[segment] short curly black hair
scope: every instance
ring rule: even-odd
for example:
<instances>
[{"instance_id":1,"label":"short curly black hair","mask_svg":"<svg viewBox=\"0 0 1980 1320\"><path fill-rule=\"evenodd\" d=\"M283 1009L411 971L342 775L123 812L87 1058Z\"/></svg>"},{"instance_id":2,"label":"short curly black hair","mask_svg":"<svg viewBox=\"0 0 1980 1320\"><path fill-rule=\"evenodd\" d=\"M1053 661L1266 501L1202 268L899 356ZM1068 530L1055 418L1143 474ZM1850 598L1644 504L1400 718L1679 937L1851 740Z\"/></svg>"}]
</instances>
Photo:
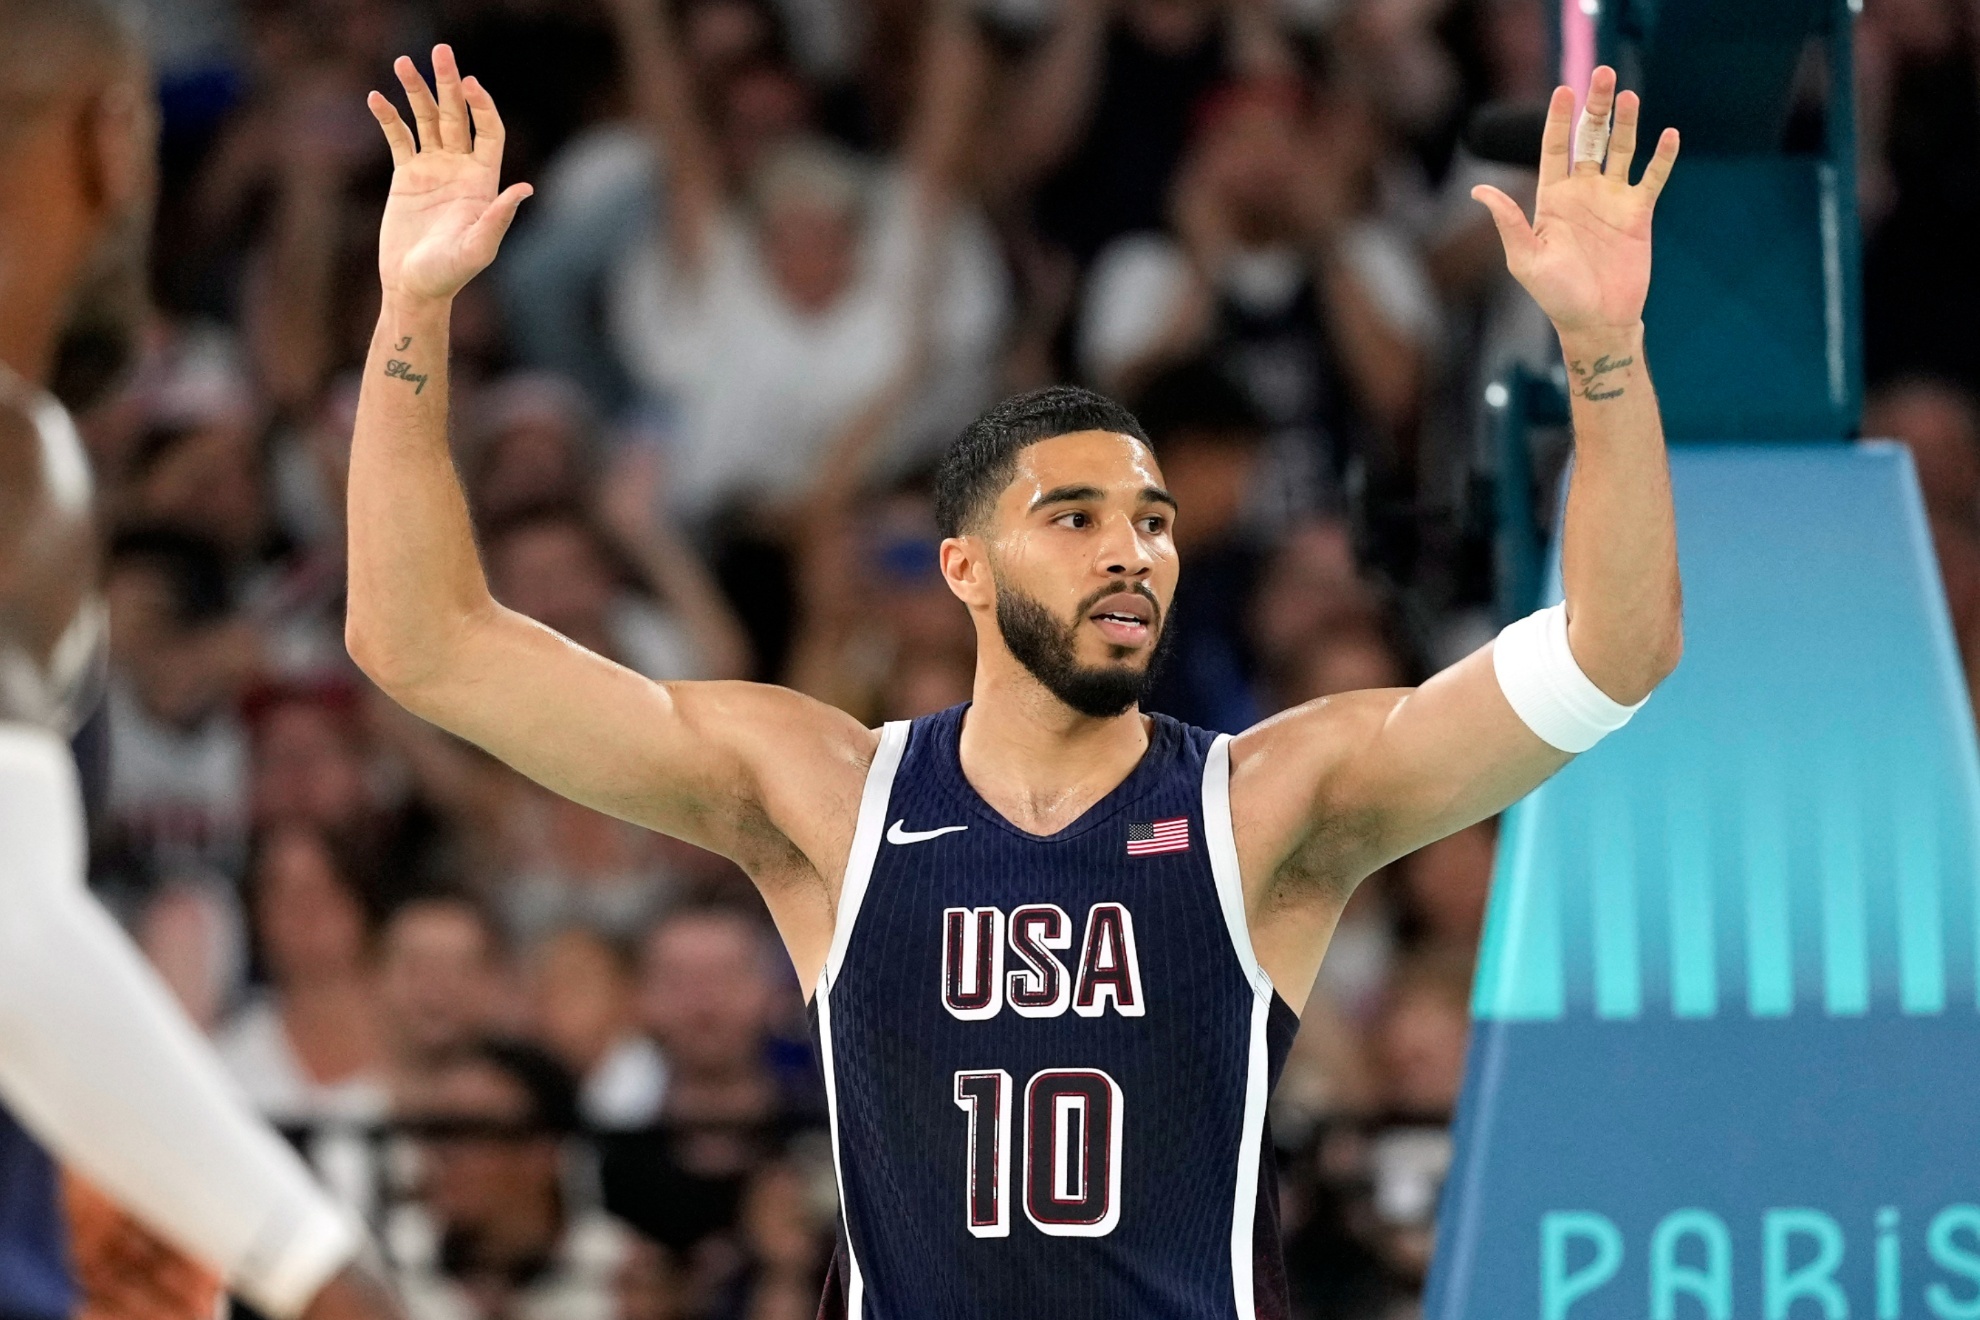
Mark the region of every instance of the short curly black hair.
<instances>
[{"instance_id":1,"label":"short curly black hair","mask_svg":"<svg viewBox=\"0 0 1980 1320\"><path fill-rule=\"evenodd\" d=\"M1018 453L1030 445L1049 438L1086 431L1106 431L1131 436L1152 450L1153 446L1140 422L1125 406L1094 392L1077 386L1055 385L1009 398L991 407L968 426L950 447L935 475L935 500L938 531L944 538L961 535L977 526L1015 474Z\"/></svg>"}]
</instances>

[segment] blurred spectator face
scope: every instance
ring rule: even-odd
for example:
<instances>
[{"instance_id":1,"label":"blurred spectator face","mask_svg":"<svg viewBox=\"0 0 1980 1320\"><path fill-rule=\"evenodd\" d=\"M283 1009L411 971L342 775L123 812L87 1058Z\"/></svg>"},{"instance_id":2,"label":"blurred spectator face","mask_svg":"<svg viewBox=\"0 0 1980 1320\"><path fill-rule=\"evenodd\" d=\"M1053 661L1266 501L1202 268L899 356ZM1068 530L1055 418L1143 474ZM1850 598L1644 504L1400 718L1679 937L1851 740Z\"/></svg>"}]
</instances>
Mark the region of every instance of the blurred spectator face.
<instances>
[{"instance_id":1,"label":"blurred spectator face","mask_svg":"<svg viewBox=\"0 0 1980 1320\"><path fill-rule=\"evenodd\" d=\"M1208 32L1217 11L1202 0L1132 0L1124 12L1133 30L1147 44L1159 50L1180 53L1196 45Z\"/></svg>"},{"instance_id":2,"label":"blurred spectator face","mask_svg":"<svg viewBox=\"0 0 1980 1320\"><path fill-rule=\"evenodd\" d=\"M438 1137L423 1142L424 1164L423 1202L443 1230L502 1237L501 1225L519 1213L536 1222L546 1201L556 1199L561 1173L561 1151L554 1135L517 1132ZM515 1079L488 1063L473 1059L444 1067L423 1089L418 1107L422 1119L526 1128L534 1118L530 1095Z\"/></svg>"},{"instance_id":3,"label":"blurred spectator face","mask_svg":"<svg viewBox=\"0 0 1980 1320\"><path fill-rule=\"evenodd\" d=\"M414 901L399 909L388 922L380 942L380 992L389 1028L397 1034L404 1053L416 1059L433 1059L457 1048L491 1027L499 1014L501 990L494 935L477 910L465 902L443 899Z\"/></svg>"},{"instance_id":4,"label":"blurred spectator face","mask_svg":"<svg viewBox=\"0 0 1980 1320\"><path fill-rule=\"evenodd\" d=\"M255 937L272 980L278 986L345 978L358 971L365 960L367 936L363 906L348 877L342 875L319 834L291 826L268 835L252 876Z\"/></svg>"},{"instance_id":5,"label":"blurred spectator face","mask_svg":"<svg viewBox=\"0 0 1980 1320\"><path fill-rule=\"evenodd\" d=\"M590 930L571 928L546 938L532 951L527 968L525 994L532 1035L580 1076L589 1072L628 1029L633 1018L634 984L619 955L606 940Z\"/></svg>"},{"instance_id":6,"label":"blurred spectator face","mask_svg":"<svg viewBox=\"0 0 1980 1320\"><path fill-rule=\"evenodd\" d=\"M753 178L775 147L800 135L811 125L809 95L801 79L780 66L766 64L740 71L730 80L725 88L720 132L723 157L732 178L742 180Z\"/></svg>"},{"instance_id":7,"label":"blurred spectator face","mask_svg":"<svg viewBox=\"0 0 1980 1320\"><path fill-rule=\"evenodd\" d=\"M1289 229L1288 204L1298 166L1296 120L1290 104L1282 97L1267 92L1233 92L1195 147L1202 160L1196 168L1208 169L1208 186L1241 241L1257 244L1285 237Z\"/></svg>"},{"instance_id":8,"label":"blurred spectator face","mask_svg":"<svg viewBox=\"0 0 1980 1320\"><path fill-rule=\"evenodd\" d=\"M587 646L600 650L608 631L607 619L617 585L592 536L574 519L548 517L523 523L504 532L488 550L489 568L494 594L506 605Z\"/></svg>"},{"instance_id":9,"label":"blurred spectator face","mask_svg":"<svg viewBox=\"0 0 1980 1320\"><path fill-rule=\"evenodd\" d=\"M1293 662L1292 679L1281 697L1289 706L1346 692L1400 687L1404 682L1402 667L1389 645L1371 628L1354 628L1341 633L1323 634L1311 642L1303 655Z\"/></svg>"},{"instance_id":10,"label":"blurred spectator face","mask_svg":"<svg viewBox=\"0 0 1980 1320\"><path fill-rule=\"evenodd\" d=\"M774 1001L763 937L751 919L736 913L703 911L682 913L663 920L649 936L643 958L640 1011L645 1024L665 1053L670 1066L686 1074L732 1075L761 1067Z\"/></svg>"},{"instance_id":11,"label":"blurred spectator face","mask_svg":"<svg viewBox=\"0 0 1980 1320\"><path fill-rule=\"evenodd\" d=\"M1480 823L1422 848L1404 860L1402 870L1409 906L1425 927L1431 943L1469 956L1474 952L1482 929L1492 874L1495 834L1491 823Z\"/></svg>"},{"instance_id":12,"label":"blurred spectator face","mask_svg":"<svg viewBox=\"0 0 1980 1320\"><path fill-rule=\"evenodd\" d=\"M815 315L828 310L851 283L856 269L862 184L857 167L841 150L812 140L788 143L771 154L753 180L752 193L756 201L758 242L764 263L781 296L800 314Z\"/></svg>"},{"instance_id":13,"label":"blurred spectator face","mask_svg":"<svg viewBox=\"0 0 1980 1320\"><path fill-rule=\"evenodd\" d=\"M1175 525L1178 548L1185 552L1198 545L1213 544L1226 538L1236 527L1250 491L1256 467L1258 436L1239 433L1212 433L1184 430L1163 438L1161 446L1163 470L1182 510Z\"/></svg>"},{"instance_id":14,"label":"blurred spectator face","mask_svg":"<svg viewBox=\"0 0 1980 1320\"><path fill-rule=\"evenodd\" d=\"M260 460L251 434L242 426L226 422L215 422L157 434L144 446L149 452L132 494L136 514L147 521L184 528L213 540L235 560L253 554L267 534L268 520Z\"/></svg>"},{"instance_id":15,"label":"blurred spectator face","mask_svg":"<svg viewBox=\"0 0 1980 1320\"><path fill-rule=\"evenodd\" d=\"M251 786L254 819L259 823L303 822L325 830L339 830L361 820L372 806L358 732L351 718L325 704L300 699L281 702L263 713L257 725Z\"/></svg>"},{"instance_id":16,"label":"blurred spectator face","mask_svg":"<svg viewBox=\"0 0 1980 1320\"><path fill-rule=\"evenodd\" d=\"M679 1320L685 1313L682 1281L669 1253L658 1244L641 1235L634 1235L625 1260L613 1282L619 1320Z\"/></svg>"},{"instance_id":17,"label":"blurred spectator face","mask_svg":"<svg viewBox=\"0 0 1980 1320\"><path fill-rule=\"evenodd\" d=\"M139 557L113 562L104 587L110 616L110 652L113 665L129 682L141 705L155 718L170 726L193 728L236 693L244 668L237 662L255 646L251 631L236 621L186 621L186 604L171 572L160 564Z\"/></svg>"},{"instance_id":18,"label":"blurred spectator face","mask_svg":"<svg viewBox=\"0 0 1980 1320\"><path fill-rule=\"evenodd\" d=\"M527 372L512 375L488 388L479 405L481 440L470 485L477 514L484 519L498 519L533 507L582 498L589 492L586 462L592 416L589 399L566 379L547 373Z\"/></svg>"},{"instance_id":19,"label":"blurred spectator face","mask_svg":"<svg viewBox=\"0 0 1980 1320\"><path fill-rule=\"evenodd\" d=\"M683 47L698 77L706 83L716 79L769 49L774 34L771 19L759 5L742 0L697 0L686 8L682 20Z\"/></svg>"},{"instance_id":20,"label":"blurred spectator face","mask_svg":"<svg viewBox=\"0 0 1980 1320\"><path fill-rule=\"evenodd\" d=\"M1549 66L1550 43L1547 28L1547 10L1540 0L1494 0L1483 7L1484 45L1495 96L1505 99L1537 99L1545 97L1553 79Z\"/></svg>"},{"instance_id":21,"label":"blurred spectator face","mask_svg":"<svg viewBox=\"0 0 1980 1320\"><path fill-rule=\"evenodd\" d=\"M1314 522L1294 530L1279 544L1260 588L1252 618L1253 639L1262 657L1277 665L1307 653L1313 639L1346 620L1367 617L1374 607L1368 591L1360 580L1348 528L1341 522Z\"/></svg>"},{"instance_id":22,"label":"blurred spectator face","mask_svg":"<svg viewBox=\"0 0 1980 1320\"><path fill-rule=\"evenodd\" d=\"M766 211L762 220L761 241L766 262L780 292L800 313L819 314L831 307L850 282L854 271L857 232L851 212L816 199L791 198Z\"/></svg>"},{"instance_id":23,"label":"blurred spectator face","mask_svg":"<svg viewBox=\"0 0 1980 1320\"><path fill-rule=\"evenodd\" d=\"M1394 1112L1419 1116L1448 1116L1454 1112L1462 1086L1468 1028L1467 981L1461 967L1429 962L1401 970L1376 1024L1374 1045L1387 1105Z\"/></svg>"},{"instance_id":24,"label":"blurred spectator face","mask_svg":"<svg viewBox=\"0 0 1980 1320\"><path fill-rule=\"evenodd\" d=\"M1934 516L1968 524L1980 515L1980 423L1973 400L1954 385L1931 381L1915 381L1897 386L1871 400L1863 426L1865 435L1896 438L1907 445L1912 452L1927 510Z\"/></svg>"}]
</instances>

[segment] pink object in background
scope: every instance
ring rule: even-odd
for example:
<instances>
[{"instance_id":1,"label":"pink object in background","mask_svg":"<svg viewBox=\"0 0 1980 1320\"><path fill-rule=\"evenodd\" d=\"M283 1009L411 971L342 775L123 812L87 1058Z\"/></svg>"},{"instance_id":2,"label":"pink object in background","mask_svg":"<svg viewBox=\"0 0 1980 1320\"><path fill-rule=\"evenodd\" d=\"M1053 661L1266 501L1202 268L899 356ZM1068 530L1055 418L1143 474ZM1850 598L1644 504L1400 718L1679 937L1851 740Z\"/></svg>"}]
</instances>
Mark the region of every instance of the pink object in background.
<instances>
[{"instance_id":1,"label":"pink object in background","mask_svg":"<svg viewBox=\"0 0 1980 1320\"><path fill-rule=\"evenodd\" d=\"M1562 54L1560 76L1562 81L1575 90L1578 106L1584 96L1589 80L1596 65L1596 41L1594 12L1589 0L1561 0L1561 18Z\"/></svg>"}]
</instances>

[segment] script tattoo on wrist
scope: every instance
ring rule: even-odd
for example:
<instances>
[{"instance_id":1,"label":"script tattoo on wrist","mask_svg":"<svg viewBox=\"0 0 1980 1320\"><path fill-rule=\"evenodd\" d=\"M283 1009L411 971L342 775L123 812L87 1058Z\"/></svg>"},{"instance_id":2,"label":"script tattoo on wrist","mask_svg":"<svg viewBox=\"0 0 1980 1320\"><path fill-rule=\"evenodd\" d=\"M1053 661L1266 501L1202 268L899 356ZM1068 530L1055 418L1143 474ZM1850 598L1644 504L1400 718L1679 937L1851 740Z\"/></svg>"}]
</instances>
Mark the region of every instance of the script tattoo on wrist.
<instances>
[{"instance_id":1,"label":"script tattoo on wrist","mask_svg":"<svg viewBox=\"0 0 1980 1320\"><path fill-rule=\"evenodd\" d=\"M1617 358L1605 355L1598 358L1591 366L1579 360L1570 360L1568 365L1575 378L1575 385L1571 392L1591 402L1602 402L1621 397L1626 393L1625 387L1619 385L1612 388L1604 388L1609 383L1603 378L1608 374L1632 366L1635 361L1634 355Z\"/></svg>"},{"instance_id":2,"label":"script tattoo on wrist","mask_svg":"<svg viewBox=\"0 0 1980 1320\"><path fill-rule=\"evenodd\" d=\"M421 394L428 379L427 375L414 373L409 362L399 359L389 359L383 371L385 376L402 380L415 386L415 394Z\"/></svg>"}]
</instances>

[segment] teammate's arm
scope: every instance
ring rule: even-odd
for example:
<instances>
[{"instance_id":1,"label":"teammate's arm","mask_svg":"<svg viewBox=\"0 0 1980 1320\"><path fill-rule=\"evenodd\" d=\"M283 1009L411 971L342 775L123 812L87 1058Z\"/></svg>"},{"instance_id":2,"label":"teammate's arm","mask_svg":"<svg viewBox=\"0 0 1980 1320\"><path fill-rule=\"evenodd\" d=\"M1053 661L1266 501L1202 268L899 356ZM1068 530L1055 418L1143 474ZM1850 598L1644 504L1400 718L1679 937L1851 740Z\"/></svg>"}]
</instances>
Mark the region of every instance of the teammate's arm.
<instances>
[{"instance_id":1,"label":"teammate's arm","mask_svg":"<svg viewBox=\"0 0 1980 1320\"><path fill-rule=\"evenodd\" d=\"M583 649L491 598L447 442L449 313L456 292L490 262L529 185L497 192L503 136L493 101L474 79L463 81L447 46L434 50L437 98L407 59L396 65L419 127L418 141L382 95L369 100L392 148L396 171L380 235L381 315L365 368L350 465L347 644L354 659L387 693L416 714L481 746L546 787L590 806L735 857L761 881L793 857L792 817L852 818L852 810L819 812L796 802L780 813L759 770L767 766L789 794L825 799L849 785L853 802L873 737L849 717L785 690L740 683L654 683ZM794 841L803 855L836 866L851 838Z\"/></svg>"},{"instance_id":2,"label":"teammate's arm","mask_svg":"<svg viewBox=\"0 0 1980 1320\"><path fill-rule=\"evenodd\" d=\"M1562 548L1569 649L1582 672L1614 703L1636 705L1675 667L1682 647L1681 599L1673 510L1660 416L1644 362L1641 316L1649 282L1651 213L1677 154L1677 133L1668 130L1637 186L1627 180L1639 116L1635 94L1616 96L1614 72L1603 69L1590 88L1588 123L1604 125L1613 106L1616 123L1605 170L1598 160L1572 160L1574 97L1567 87L1556 91L1547 124L1535 225L1501 191L1477 189L1499 226L1511 270L1555 322L1571 374L1575 453ZM1268 790L1241 795L1255 807L1250 831L1275 855L1257 858L1247 872L1329 882L1340 895L1360 877L1408 851L1504 808L1562 767L1570 758L1533 732L1508 703L1489 646L1410 692L1363 692L1311 704L1246 734L1235 749L1234 775L1251 767L1301 787L1283 796Z\"/></svg>"},{"instance_id":3,"label":"teammate's arm","mask_svg":"<svg viewBox=\"0 0 1980 1320\"><path fill-rule=\"evenodd\" d=\"M82 883L85 849L81 802L68 746L54 735L21 724L0 725L0 951L0 1094L35 1135L158 1233L215 1268L256 1307L283 1320L296 1316L352 1258L360 1244L354 1222L333 1207L294 1154L246 1106L162 985ZM340 1317L391 1315L390 1311L345 1308Z\"/></svg>"}]
</instances>

